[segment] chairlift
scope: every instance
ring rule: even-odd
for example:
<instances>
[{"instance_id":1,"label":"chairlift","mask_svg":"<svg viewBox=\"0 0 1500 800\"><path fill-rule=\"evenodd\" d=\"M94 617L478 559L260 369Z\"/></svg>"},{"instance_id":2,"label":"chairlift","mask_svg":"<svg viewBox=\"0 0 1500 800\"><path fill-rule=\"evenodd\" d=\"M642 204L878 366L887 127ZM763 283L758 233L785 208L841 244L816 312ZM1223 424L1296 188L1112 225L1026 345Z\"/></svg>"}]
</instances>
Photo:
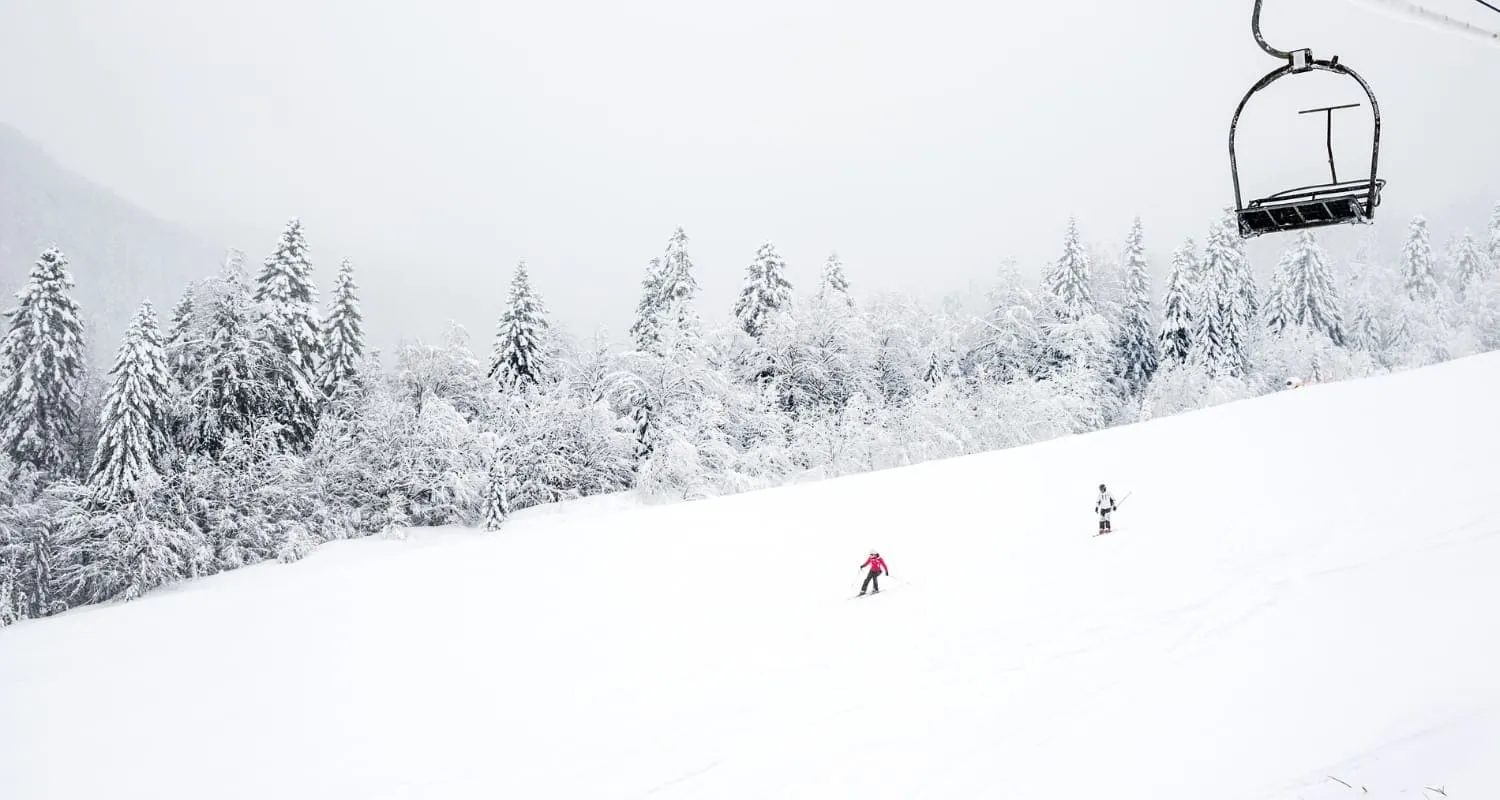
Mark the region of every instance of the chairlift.
<instances>
[{"instance_id":1,"label":"chairlift","mask_svg":"<svg viewBox=\"0 0 1500 800\"><path fill-rule=\"evenodd\" d=\"M1380 114L1375 95L1366 81L1352 69L1340 63L1337 56L1328 60L1314 59L1310 49L1282 51L1268 45L1259 30L1262 0L1255 0L1252 18L1252 31L1258 45L1270 55L1287 63L1264 76L1246 94L1235 111L1230 127L1229 148L1238 224L1241 238L1249 238L1263 234L1293 231L1340 224L1368 224L1372 221L1385 181L1377 177L1380 130ZM1373 117L1373 138L1369 177L1345 181L1339 181L1333 155L1332 120L1334 111L1359 107L1359 103L1323 107L1303 110L1299 114L1324 113L1326 122L1330 183L1294 188L1245 203L1242 196L1235 147L1236 130L1239 118L1252 96L1285 76L1309 73L1318 69L1353 78L1362 87L1368 98Z\"/></svg>"}]
</instances>

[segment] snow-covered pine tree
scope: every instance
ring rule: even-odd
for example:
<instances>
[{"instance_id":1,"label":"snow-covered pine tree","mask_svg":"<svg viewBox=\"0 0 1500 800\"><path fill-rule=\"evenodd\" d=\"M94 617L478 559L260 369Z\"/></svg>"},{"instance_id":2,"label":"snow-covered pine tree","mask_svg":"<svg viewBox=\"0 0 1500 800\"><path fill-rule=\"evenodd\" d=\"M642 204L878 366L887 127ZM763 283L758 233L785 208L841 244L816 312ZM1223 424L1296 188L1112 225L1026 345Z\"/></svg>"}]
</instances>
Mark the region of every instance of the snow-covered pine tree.
<instances>
[{"instance_id":1,"label":"snow-covered pine tree","mask_svg":"<svg viewBox=\"0 0 1500 800\"><path fill-rule=\"evenodd\" d=\"M747 267L745 281L739 297L734 306L734 313L742 329L752 337L760 337L773 314L790 308L792 297L792 286L785 276L786 264L768 241L760 247L754 261Z\"/></svg>"},{"instance_id":2,"label":"snow-covered pine tree","mask_svg":"<svg viewBox=\"0 0 1500 800\"><path fill-rule=\"evenodd\" d=\"M498 531L511 512L508 494L508 486L510 479L510 470L501 457L495 457L491 463L488 473L484 509L484 528L489 531Z\"/></svg>"},{"instance_id":3,"label":"snow-covered pine tree","mask_svg":"<svg viewBox=\"0 0 1500 800\"><path fill-rule=\"evenodd\" d=\"M548 332L544 306L530 285L529 276L523 259L515 271L506 308L500 317L488 376L504 389L514 391L539 384L546 378L549 366L546 362L546 339Z\"/></svg>"},{"instance_id":4,"label":"snow-covered pine tree","mask_svg":"<svg viewBox=\"0 0 1500 800\"><path fill-rule=\"evenodd\" d=\"M272 360L270 380L274 387L275 419L281 426L279 439L282 445L293 450L300 450L310 443L315 433L320 396L317 371L321 358L322 343L317 324L316 291L312 281L308 250L300 220L294 217L286 225L275 252L266 259L258 279L254 299L261 305L267 321L264 331L278 356Z\"/></svg>"},{"instance_id":5,"label":"snow-covered pine tree","mask_svg":"<svg viewBox=\"0 0 1500 800\"><path fill-rule=\"evenodd\" d=\"M189 286L173 309L172 316L164 345L169 373L180 386L189 385L201 371L200 343L194 341L194 325L196 318L194 286Z\"/></svg>"},{"instance_id":6,"label":"snow-covered pine tree","mask_svg":"<svg viewBox=\"0 0 1500 800\"><path fill-rule=\"evenodd\" d=\"M1403 282L1409 297L1414 300L1434 300L1438 293L1438 284L1434 271L1434 260L1430 242L1430 235L1425 217L1418 215L1410 223L1408 237L1403 249Z\"/></svg>"},{"instance_id":7,"label":"snow-covered pine tree","mask_svg":"<svg viewBox=\"0 0 1500 800\"><path fill-rule=\"evenodd\" d=\"M1324 334L1335 344L1343 346L1345 342L1345 327L1338 292L1328 260L1310 232L1303 231L1298 236L1294 245L1285 255L1280 263L1271 291L1266 312L1267 326L1279 334L1289 325L1301 325Z\"/></svg>"},{"instance_id":8,"label":"snow-covered pine tree","mask_svg":"<svg viewBox=\"0 0 1500 800\"><path fill-rule=\"evenodd\" d=\"M831 299L837 298L851 306L854 302L849 289L849 285L840 257L835 253L830 255L825 263L822 273L819 291L819 298L828 303Z\"/></svg>"},{"instance_id":9,"label":"snow-covered pine tree","mask_svg":"<svg viewBox=\"0 0 1500 800\"><path fill-rule=\"evenodd\" d=\"M659 258L653 258L649 263L642 284L641 296L637 308L636 317L629 331L638 352L656 352L661 336L660 329L663 312L663 285L665 278L663 266Z\"/></svg>"},{"instance_id":10,"label":"snow-covered pine tree","mask_svg":"<svg viewBox=\"0 0 1500 800\"><path fill-rule=\"evenodd\" d=\"M50 473L62 472L76 467L69 443L77 427L83 387L85 358L82 326L78 306L68 293L74 284L68 270L68 259L55 247L43 251L31 270L29 284L18 293L19 306L7 312L8 331L0 344L0 446L14 461Z\"/></svg>"},{"instance_id":11,"label":"snow-covered pine tree","mask_svg":"<svg viewBox=\"0 0 1500 800\"><path fill-rule=\"evenodd\" d=\"M922 382L931 385L936 385L942 381L946 376L946 371L940 358L938 352L933 352L930 356L921 378Z\"/></svg>"},{"instance_id":12,"label":"snow-covered pine tree","mask_svg":"<svg viewBox=\"0 0 1500 800\"><path fill-rule=\"evenodd\" d=\"M1493 265L1500 266L1500 203L1497 203L1491 217L1489 225L1489 240L1488 249L1490 258Z\"/></svg>"},{"instance_id":13,"label":"snow-covered pine tree","mask_svg":"<svg viewBox=\"0 0 1500 800\"><path fill-rule=\"evenodd\" d=\"M244 251L236 247L229 247L226 251L221 267L223 274L244 275L248 274L246 268L247 258Z\"/></svg>"},{"instance_id":14,"label":"snow-covered pine tree","mask_svg":"<svg viewBox=\"0 0 1500 800\"><path fill-rule=\"evenodd\" d=\"M1454 252L1454 271L1460 292L1465 292L1477 281L1483 279L1491 267L1471 232L1465 230Z\"/></svg>"},{"instance_id":15,"label":"snow-covered pine tree","mask_svg":"<svg viewBox=\"0 0 1500 800\"><path fill-rule=\"evenodd\" d=\"M1125 293L1118 343L1120 362L1120 374L1136 392L1141 392L1159 367L1160 355L1152 318L1149 268L1145 255L1143 228L1141 220L1137 217L1127 238L1124 260L1125 273Z\"/></svg>"},{"instance_id":16,"label":"snow-covered pine tree","mask_svg":"<svg viewBox=\"0 0 1500 800\"><path fill-rule=\"evenodd\" d=\"M669 324L674 325L691 339L695 339L699 333L699 322L693 304L698 288L687 246L688 238L683 229L679 226L668 241L664 257L650 260L643 282L635 320L629 330L638 352L659 352L663 335L660 327Z\"/></svg>"},{"instance_id":17,"label":"snow-covered pine tree","mask_svg":"<svg viewBox=\"0 0 1500 800\"><path fill-rule=\"evenodd\" d=\"M1161 344L1161 359L1165 362L1179 364L1186 362L1192 344L1191 333L1194 326L1192 311L1194 307L1195 277L1199 271L1195 255L1196 245L1190 237L1172 254L1172 270L1170 274L1164 304L1163 322L1159 339Z\"/></svg>"},{"instance_id":18,"label":"snow-covered pine tree","mask_svg":"<svg viewBox=\"0 0 1500 800\"><path fill-rule=\"evenodd\" d=\"M1264 309L1265 326L1272 332L1279 333L1292 323L1293 312L1290 306L1289 290L1290 276L1299 247L1295 246L1285 252L1272 275Z\"/></svg>"},{"instance_id":19,"label":"snow-covered pine tree","mask_svg":"<svg viewBox=\"0 0 1500 800\"><path fill-rule=\"evenodd\" d=\"M693 273L693 265L687 250L688 238L683 228L678 227L670 239L662 262L661 303L664 324L675 324L681 332L691 338L697 336L699 324L693 304L699 286Z\"/></svg>"},{"instance_id":20,"label":"snow-covered pine tree","mask_svg":"<svg viewBox=\"0 0 1500 800\"><path fill-rule=\"evenodd\" d=\"M273 366L278 360L277 352L260 329L267 323L257 314L247 287L239 274L230 272L200 284L195 295L195 314L201 314L201 369L183 388L186 394L184 446L191 451L217 456L231 439L249 434L272 414L277 389L270 379L275 373Z\"/></svg>"},{"instance_id":21,"label":"snow-covered pine tree","mask_svg":"<svg viewBox=\"0 0 1500 800\"><path fill-rule=\"evenodd\" d=\"M97 500L106 503L133 499L136 488L143 479L158 473L168 447L168 429L169 377L154 308L148 300L142 305L129 326L111 375L100 423L100 436L95 453L90 479Z\"/></svg>"},{"instance_id":22,"label":"snow-covered pine tree","mask_svg":"<svg viewBox=\"0 0 1500 800\"><path fill-rule=\"evenodd\" d=\"M1251 315L1245 303L1243 254L1236 245L1237 235L1232 229L1233 215L1226 215L1211 226L1207 237L1204 259L1196 289L1194 306L1190 313L1194 321L1190 359L1212 373L1240 377L1248 370L1248 343Z\"/></svg>"},{"instance_id":23,"label":"snow-covered pine tree","mask_svg":"<svg viewBox=\"0 0 1500 800\"><path fill-rule=\"evenodd\" d=\"M1066 320L1075 321L1094 311L1089 258L1081 242L1075 218L1070 218L1065 235L1063 254L1049 269L1043 278L1045 289L1055 298L1060 316Z\"/></svg>"},{"instance_id":24,"label":"snow-covered pine tree","mask_svg":"<svg viewBox=\"0 0 1500 800\"><path fill-rule=\"evenodd\" d=\"M1252 266L1247 253L1246 242L1238 233L1238 222L1232 210L1226 208L1221 222L1227 231L1227 238L1235 257L1232 261L1234 268L1233 282L1237 289L1238 297L1235 308L1238 319L1239 328L1247 338L1258 322L1260 311L1260 298Z\"/></svg>"},{"instance_id":25,"label":"snow-covered pine tree","mask_svg":"<svg viewBox=\"0 0 1500 800\"><path fill-rule=\"evenodd\" d=\"M346 257L342 262L335 283L331 305L322 328L325 337L321 370L321 389L326 397L335 397L341 384L356 373L363 354L362 315L356 293L358 288L354 280L352 263Z\"/></svg>"}]
</instances>

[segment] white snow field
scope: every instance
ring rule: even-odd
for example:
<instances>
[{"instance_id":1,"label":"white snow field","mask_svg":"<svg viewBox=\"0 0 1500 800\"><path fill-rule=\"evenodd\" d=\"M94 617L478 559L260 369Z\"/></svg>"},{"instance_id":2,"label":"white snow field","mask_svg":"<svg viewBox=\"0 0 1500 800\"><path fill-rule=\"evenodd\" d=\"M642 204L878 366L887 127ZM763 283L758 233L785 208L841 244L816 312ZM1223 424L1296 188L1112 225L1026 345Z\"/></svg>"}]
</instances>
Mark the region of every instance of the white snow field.
<instances>
[{"instance_id":1,"label":"white snow field","mask_svg":"<svg viewBox=\"0 0 1500 800\"><path fill-rule=\"evenodd\" d=\"M0 796L6 800L500 798L952 798L1204 800L1489 799L1500 797L1500 445L1500 353L1363 381L1324 385L1037 446L708 501L634 508L623 495L518 514L505 532L415 531L409 539L338 542L293 565L264 564L133 601L0 629ZM883 594L853 600L857 564L876 546L895 572ZM1094 538L1093 495L1101 480L1124 497L1115 534Z\"/></svg>"}]
</instances>

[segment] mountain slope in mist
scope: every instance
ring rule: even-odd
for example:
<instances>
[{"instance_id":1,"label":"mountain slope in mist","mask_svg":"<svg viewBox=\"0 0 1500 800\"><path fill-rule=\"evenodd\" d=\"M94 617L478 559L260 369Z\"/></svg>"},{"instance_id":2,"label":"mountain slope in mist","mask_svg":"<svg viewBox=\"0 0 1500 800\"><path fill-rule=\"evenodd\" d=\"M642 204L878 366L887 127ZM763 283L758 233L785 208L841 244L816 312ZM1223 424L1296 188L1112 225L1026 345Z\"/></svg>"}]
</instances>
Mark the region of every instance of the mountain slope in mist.
<instances>
[{"instance_id":1,"label":"mountain slope in mist","mask_svg":"<svg viewBox=\"0 0 1500 800\"><path fill-rule=\"evenodd\" d=\"M13 128L0 123L0 295L0 306L11 308L15 292L22 287L32 264L43 249L56 246L68 257L77 286L75 295L89 324L90 352L106 364L136 307L148 297L164 316L189 281L214 272L224 250L182 227L156 217L107 190L66 169L32 141Z\"/></svg>"}]
</instances>

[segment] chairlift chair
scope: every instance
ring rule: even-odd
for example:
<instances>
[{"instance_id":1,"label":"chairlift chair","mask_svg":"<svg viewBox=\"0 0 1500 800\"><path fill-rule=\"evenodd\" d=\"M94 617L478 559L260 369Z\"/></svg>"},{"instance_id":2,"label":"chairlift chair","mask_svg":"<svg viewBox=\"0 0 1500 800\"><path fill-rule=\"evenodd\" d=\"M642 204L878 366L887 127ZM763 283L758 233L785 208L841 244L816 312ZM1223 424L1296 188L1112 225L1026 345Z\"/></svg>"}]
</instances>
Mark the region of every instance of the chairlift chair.
<instances>
[{"instance_id":1,"label":"chairlift chair","mask_svg":"<svg viewBox=\"0 0 1500 800\"><path fill-rule=\"evenodd\" d=\"M1372 221L1385 181L1377 176L1380 130L1380 114L1375 95L1366 81L1354 71L1340 63L1337 56L1327 60L1314 59L1309 48L1287 52L1270 47L1261 35L1259 22L1262 0L1255 0L1251 29L1261 49L1287 63L1263 77L1246 94L1235 111L1230 127L1229 148L1238 224L1241 238L1249 238L1269 233L1287 232L1340 224L1368 224ZM1285 76L1312 72L1316 70L1327 71L1353 78L1366 91L1373 117L1373 142L1369 177L1350 181L1339 181L1334 159L1331 130L1333 110L1359 107L1358 103L1307 109L1299 114L1324 113L1327 127L1327 146L1330 174L1330 183L1290 189L1244 203L1242 195L1235 146L1238 119L1252 96Z\"/></svg>"}]
</instances>

